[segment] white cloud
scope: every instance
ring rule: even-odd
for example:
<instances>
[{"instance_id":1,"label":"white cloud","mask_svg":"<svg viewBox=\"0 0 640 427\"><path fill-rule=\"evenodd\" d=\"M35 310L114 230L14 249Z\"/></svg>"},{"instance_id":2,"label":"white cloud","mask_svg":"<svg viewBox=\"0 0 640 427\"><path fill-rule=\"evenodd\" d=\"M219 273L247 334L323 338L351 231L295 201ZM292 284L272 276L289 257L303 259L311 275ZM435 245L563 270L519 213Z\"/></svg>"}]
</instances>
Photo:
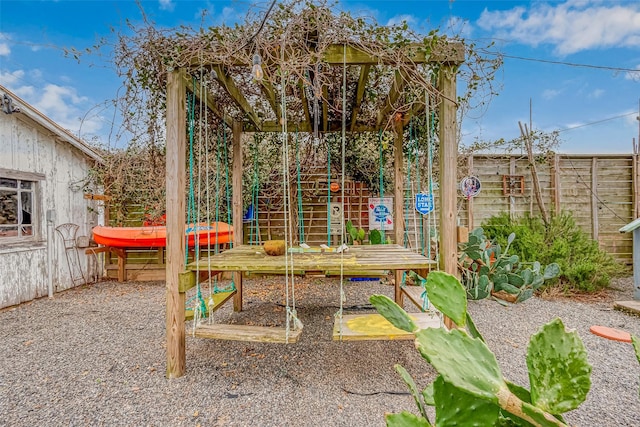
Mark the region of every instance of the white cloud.
<instances>
[{"instance_id":1,"label":"white cloud","mask_svg":"<svg viewBox=\"0 0 640 427\"><path fill-rule=\"evenodd\" d=\"M8 71L0 70L0 84L8 88L13 90L15 87L19 86L19 81L20 83L23 79L26 73L22 70Z\"/></svg>"},{"instance_id":2,"label":"white cloud","mask_svg":"<svg viewBox=\"0 0 640 427\"><path fill-rule=\"evenodd\" d=\"M11 38L5 33L0 32L0 56L8 56L11 52L11 50L8 42Z\"/></svg>"},{"instance_id":3,"label":"white cloud","mask_svg":"<svg viewBox=\"0 0 640 427\"><path fill-rule=\"evenodd\" d=\"M605 92L605 90L601 89L594 89L589 95L588 94L589 98L597 99L601 97Z\"/></svg>"},{"instance_id":4,"label":"white cloud","mask_svg":"<svg viewBox=\"0 0 640 427\"><path fill-rule=\"evenodd\" d=\"M161 10L173 11L175 7L175 4L171 1L173 0L159 0L159 6Z\"/></svg>"},{"instance_id":5,"label":"white cloud","mask_svg":"<svg viewBox=\"0 0 640 427\"><path fill-rule=\"evenodd\" d=\"M471 37L473 30L472 26L467 19L455 16L449 18L444 26L444 33L449 36L462 38L467 39Z\"/></svg>"},{"instance_id":6,"label":"white cloud","mask_svg":"<svg viewBox=\"0 0 640 427\"><path fill-rule=\"evenodd\" d=\"M553 89L547 89L542 92L542 98L546 100L550 100L556 97L562 93L562 91L561 90Z\"/></svg>"},{"instance_id":7,"label":"white cloud","mask_svg":"<svg viewBox=\"0 0 640 427\"><path fill-rule=\"evenodd\" d=\"M417 21L417 20L414 16L406 14L401 14L403 15L397 15L389 19L386 25L388 26L399 25L405 22L410 26L413 26Z\"/></svg>"},{"instance_id":8,"label":"white cloud","mask_svg":"<svg viewBox=\"0 0 640 427\"><path fill-rule=\"evenodd\" d=\"M502 11L483 11L477 23L481 28L495 32L494 37L510 40L529 45L550 44L555 45L556 52L561 55L566 55L589 49L616 47L637 47L640 43L640 3L615 1L605 2L594 0L570 0L563 3L550 3L532 2L528 8L520 7Z\"/></svg>"}]
</instances>

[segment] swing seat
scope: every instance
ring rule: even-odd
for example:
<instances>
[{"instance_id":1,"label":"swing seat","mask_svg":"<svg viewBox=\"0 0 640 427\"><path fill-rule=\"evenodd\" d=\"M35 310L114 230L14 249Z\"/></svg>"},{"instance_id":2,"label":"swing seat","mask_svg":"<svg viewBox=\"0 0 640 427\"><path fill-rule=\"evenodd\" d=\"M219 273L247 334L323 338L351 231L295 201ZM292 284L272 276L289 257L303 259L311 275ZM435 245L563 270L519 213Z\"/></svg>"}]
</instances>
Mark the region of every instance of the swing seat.
<instances>
[{"instance_id":1,"label":"swing seat","mask_svg":"<svg viewBox=\"0 0 640 427\"><path fill-rule=\"evenodd\" d=\"M227 324L213 324L211 325L203 324L196 327L193 335L199 338L240 341L253 342L284 343L296 343L301 335L302 329L290 329L288 336L285 328L247 325Z\"/></svg>"},{"instance_id":2,"label":"swing seat","mask_svg":"<svg viewBox=\"0 0 640 427\"><path fill-rule=\"evenodd\" d=\"M415 305L422 311L424 311L425 306L429 307L425 302L422 296L424 292L424 288L421 286L412 286L408 285L401 288L403 293L408 297L411 302Z\"/></svg>"},{"instance_id":3,"label":"swing seat","mask_svg":"<svg viewBox=\"0 0 640 427\"><path fill-rule=\"evenodd\" d=\"M219 292L212 295L213 305L208 305L208 309L212 312L216 311L220 307L236 294L236 290L232 290L230 291ZM193 320L194 316L193 308L190 307L185 309L185 321ZM207 317L209 313L205 313L205 317Z\"/></svg>"},{"instance_id":4,"label":"swing seat","mask_svg":"<svg viewBox=\"0 0 640 427\"><path fill-rule=\"evenodd\" d=\"M346 341L355 340L411 340L415 338L414 334L399 329L394 326L381 315L377 313L371 314L362 314L342 315L342 321L339 317L335 320L333 332L333 339ZM440 320L437 315L430 313L411 313L410 316L419 328L424 329L430 327L436 328L440 327Z\"/></svg>"}]
</instances>

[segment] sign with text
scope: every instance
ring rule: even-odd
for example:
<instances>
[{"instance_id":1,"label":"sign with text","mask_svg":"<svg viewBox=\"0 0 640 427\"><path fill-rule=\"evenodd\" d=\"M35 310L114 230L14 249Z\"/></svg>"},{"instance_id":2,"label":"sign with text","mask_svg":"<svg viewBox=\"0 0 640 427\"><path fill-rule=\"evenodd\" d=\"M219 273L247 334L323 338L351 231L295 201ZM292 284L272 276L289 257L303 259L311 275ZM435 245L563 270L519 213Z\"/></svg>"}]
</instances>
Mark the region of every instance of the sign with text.
<instances>
[{"instance_id":1,"label":"sign with text","mask_svg":"<svg viewBox=\"0 0 640 427\"><path fill-rule=\"evenodd\" d=\"M394 226L393 221L393 197L384 197L382 198L368 198L369 224L369 229L386 230L392 230Z\"/></svg>"},{"instance_id":2,"label":"sign with text","mask_svg":"<svg viewBox=\"0 0 640 427\"><path fill-rule=\"evenodd\" d=\"M426 194L416 194L415 199L415 208L420 214L424 215L429 213L434 210L434 199L433 194Z\"/></svg>"},{"instance_id":3,"label":"sign with text","mask_svg":"<svg viewBox=\"0 0 640 427\"><path fill-rule=\"evenodd\" d=\"M341 202L330 202L330 234L334 235L338 235L342 233L342 224L344 216L343 213L343 207Z\"/></svg>"}]
</instances>

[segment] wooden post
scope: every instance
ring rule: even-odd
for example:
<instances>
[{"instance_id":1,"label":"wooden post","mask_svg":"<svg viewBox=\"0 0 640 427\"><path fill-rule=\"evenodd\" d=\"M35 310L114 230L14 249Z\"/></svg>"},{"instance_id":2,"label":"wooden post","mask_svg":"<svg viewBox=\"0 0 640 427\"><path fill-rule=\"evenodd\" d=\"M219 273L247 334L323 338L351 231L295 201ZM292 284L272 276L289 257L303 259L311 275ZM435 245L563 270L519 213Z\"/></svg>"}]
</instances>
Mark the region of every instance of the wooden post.
<instances>
[{"instance_id":1,"label":"wooden post","mask_svg":"<svg viewBox=\"0 0 640 427\"><path fill-rule=\"evenodd\" d=\"M233 137L232 154L233 158L232 162L232 187L233 221L233 241L234 247L242 246L243 240L243 223L242 225L243 209L242 178L243 166L243 160L241 139L242 133L242 122L234 121L232 129ZM236 289L236 293L233 301L234 311L242 311L243 300L242 277L242 272L233 272L232 276Z\"/></svg>"},{"instance_id":2,"label":"wooden post","mask_svg":"<svg viewBox=\"0 0 640 427\"><path fill-rule=\"evenodd\" d=\"M557 153L554 156L552 168L552 189L553 193L552 195L555 214L559 214L561 209L560 181L560 169L559 165L560 161L559 156Z\"/></svg>"},{"instance_id":3,"label":"wooden post","mask_svg":"<svg viewBox=\"0 0 640 427\"><path fill-rule=\"evenodd\" d=\"M440 245L441 269L445 272L459 277L457 266L457 234L456 213L457 191L457 158L458 152L456 110L456 72L454 67L450 65L445 65L440 70L438 78L438 86L441 96L438 112L439 116L439 139L440 143L439 152L440 176ZM445 318L445 326L450 328L455 326L449 318Z\"/></svg>"},{"instance_id":4,"label":"wooden post","mask_svg":"<svg viewBox=\"0 0 640 427\"><path fill-rule=\"evenodd\" d=\"M633 154L631 158L632 160L632 204L633 202L632 215L633 215L632 220L637 219L640 215L639 202L640 204L640 182L638 162L639 156L638 154Z\"/></svg>"},{"instance_id":5,"label":"wooden post","mask_svg":"<svg viewBox=\"0 0 640 427\"><path fill-rule=\"evenodd\" d=\"M394 216L395 238L395 243L400 246L404 246L404 199L403 184L404 180L403 167L403 125L402 120L398 120L394 117L395 132L394 147ZM394 270L395 276L395 302L402 307L403 304L403 295L400 286L403 274L403 270Z\"/></svg>"},{"instance_id":6,"label":"wooden post","mask_svg":"<svg viewBox=\"0 0 640 427\"><path fill-rule=\"evenodd\" d=\"M168 72L167 86L166 117L166 209L167 218L166 227L167 232L166 253L166 333L167 358L166 375L170 379L184 375L186 367L185 344L185 294L179 291L179 274L185 269L184 260L185 242L184 235L185 225L186 139L186 90L184 85L185 77L184 69Z\"/></svg>"},{"instance_id":7,"label":"wooden post","mask_svg":"<svg viewBox=\"0 0 640 427\"><path fill-rule=\"evenodd\" d=\"M597 159L595 156L592 160L591 175L591 205L592 227L592 239L598 242L599 232L598 209L597 181Z\"/></svg>"},{"instance_id":8,"label":"wooden post","mask_svg":"<svg viewBox=\"0 0 640 427\"><path fill-rule=\"evenodd\" d=\"M467 200L467 226L468 230L474 230L474 223L473 202L473 198L469 197ZM473 176L473 169L474 159L473 154L470 154L468 158L468 174Z\"/></svg>"},{"instance_id":9,"label":"wooden post","mask_svg":"<svg viewBox=\"0 0 640 427\"><path fill-rule=\"evenodd\" d=\"M515 198L510 190L508 195L509 199L509 216L512 220L516 215L516 203ZM510 174L509 181L516 173L516 160L513 155L509 155L509 176ZM509 182L509 189L511 186Z\"/></svg>"}]
</instances>

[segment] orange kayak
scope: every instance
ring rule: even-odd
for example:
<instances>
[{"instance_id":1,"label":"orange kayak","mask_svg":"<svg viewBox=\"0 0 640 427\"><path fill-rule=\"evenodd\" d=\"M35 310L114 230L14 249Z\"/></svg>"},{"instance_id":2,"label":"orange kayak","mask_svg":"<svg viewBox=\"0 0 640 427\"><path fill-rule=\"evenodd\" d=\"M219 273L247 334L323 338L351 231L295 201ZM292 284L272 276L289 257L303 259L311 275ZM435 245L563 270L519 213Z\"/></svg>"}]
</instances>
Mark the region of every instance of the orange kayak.
<instances>
[{"instance_id":1,"label":"orange kayak","mask_svg":"<svg viewBox=\"0 0 640 427\"><path fill-rule=\"evenodd\" d=\"M166 247L166 226L128 227L117 227L97 226L93 228L93 238L96 243L107 246L118 247ZM233 241L233 227L226 223L222 222L191 224L185 227L185 235L188 236L188 245L193 248L197 241L199 246L205 246L226 243Z\"/></svg>"}]
</instances>

